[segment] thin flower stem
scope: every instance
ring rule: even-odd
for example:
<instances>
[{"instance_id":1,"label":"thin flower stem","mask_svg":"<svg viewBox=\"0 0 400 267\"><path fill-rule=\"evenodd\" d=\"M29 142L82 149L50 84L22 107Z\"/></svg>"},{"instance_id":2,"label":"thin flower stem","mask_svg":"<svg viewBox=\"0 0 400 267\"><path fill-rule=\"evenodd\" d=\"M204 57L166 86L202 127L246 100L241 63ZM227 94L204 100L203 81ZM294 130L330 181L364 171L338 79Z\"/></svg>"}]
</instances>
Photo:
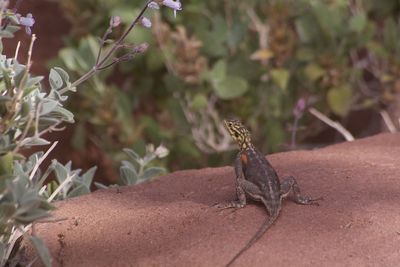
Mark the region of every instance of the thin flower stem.
<instances>
[{"instance_id":1,"label":"thin flower stem","mask_svg":"<svg viewBox=\"0 0 400 267\"><path fill-rule=\"evenodd\" d=\"M120 62L120 60L116 59L114 60L108 64L104 66L100 67L99 67L96 69L100 71L106 69Z\"/></svg>"},{"instance_id":2,"label":"thin flower stem","mask_svg":"<svg viewBox=\"0 0 400 267\"><path fill-rule=\"evenodd\" d=\"M94 75L97 71L98 70L94 67L87 72L87 73L82 76L77 80L71 84L71 87L75 87L81 84L81 83L85 81ZM61 94L61 91L60 92Z\"/></svg>"},{"instance_id":3,"label":"thin flower stem","mask_svg":"<svg viewBox=\"0 0 400 267\"><path fill-rule=\"evenodd\" d=\"M110 58L119 47L126 37L138 22L148 8L148 4L153 1L152 0L148 0L138 15L132 22L129 27L113 45L109 51L101 58L101 51L99 51L98 57L94 66L86 73L77 80L76 81L72 83L70 87L76 87L90 78L99 70L105 69L104 68L103 64ZM58 91L61 95L62 94L66 93L69 89L67 86ZM104 42L101 44L104 45Z\"/></svg>"},{"instance_id":4,"label":"thin flower stem","mask_svg":"<svg viewBox=\"0 0 400 267\"><path fill-rule=\"evenodd\" d=\"M145 5L140 12L136 18L132 22L129 27L122 35L114 44L110 50L100 61L96 67L101 67L109 58L116 50L130 32L133 28L139 21L147 9L150 2L152 2L152 0L148 0Z\"/></svg>"},{"instance_id":5,"label":"thin flower stem","mask_svg":"<svg viewBox=\"0 0 400 267\"><path fill-rule=\"evenodd\" d=\"M96 59L95 67L96 65L97 67L101 56L102 49L105 43L105 41L107 37L111 32L112 26L110 25L108 29L105 32L101 40L100 45Z\"/></svg>"}]
</instances>

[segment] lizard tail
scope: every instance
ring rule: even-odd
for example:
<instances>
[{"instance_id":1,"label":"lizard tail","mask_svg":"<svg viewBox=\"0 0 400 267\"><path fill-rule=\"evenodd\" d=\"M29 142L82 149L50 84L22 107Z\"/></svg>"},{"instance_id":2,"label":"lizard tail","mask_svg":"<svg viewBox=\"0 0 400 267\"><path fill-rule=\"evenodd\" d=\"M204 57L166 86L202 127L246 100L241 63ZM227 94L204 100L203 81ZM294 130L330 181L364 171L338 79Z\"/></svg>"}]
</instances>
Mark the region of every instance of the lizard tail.
<instances>
[{"instance_id":1,"label":"lizard tail","mask_svg":"<svg viewBox=\"0 0 400 267\"><path fill-rule=\"evenodd\" d=\"M226 267L228 267L232 265L234 261L238 258L248 249L261 237L262 237L264 233L268 230L275 221L277 218L279 214L279 211L274 214L270 216L269 217L263 224L250 240L248 242L245 247L244 247L227 263Z\"/></svg>"}]
</instances>

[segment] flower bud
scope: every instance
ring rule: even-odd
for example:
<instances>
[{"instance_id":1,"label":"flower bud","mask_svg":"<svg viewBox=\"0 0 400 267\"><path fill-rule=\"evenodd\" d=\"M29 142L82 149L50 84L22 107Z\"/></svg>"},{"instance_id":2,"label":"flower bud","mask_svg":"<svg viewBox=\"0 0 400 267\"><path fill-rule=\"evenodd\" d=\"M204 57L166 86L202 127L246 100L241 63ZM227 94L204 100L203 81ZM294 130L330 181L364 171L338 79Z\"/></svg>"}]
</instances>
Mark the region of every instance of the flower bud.
<instances>
[{"instance_id":1,"label":"flower bud","mask_svg":"<svg viewBox=\"0 0 400 267\"><path fill-rule=\"evenodd\" d=\"M174 10L174 15L176 18L176 11L178 11L182 10L182 5L180 1L179 0L173 1L175 0L163 0L162 3L164 5Z\"/></svg>"},{"instance_id":2,"label":"flower bud","mask_svg":"<svg viewBox=\"0 0 400 267\"><path fill-rule=\"evenodd\" d=\"M159 9L159 5L155 2L153 1L148 4L148 8L153 9Z\"/></svg>"},{"instance_id":3,"label":"flower bud","mask_svg":"<svg viewBox=\"0 0 400 267\"><path fill-rule=\"evenodd\" d=\"M148 49L149 45L148 43L143 43L138 45L133 48L135 53L143 53Z\"/></svg>"},{"instance_id":4,"label":"flower bud","mask_svg":"<svg viewBox=\"0 0 400 267\"><path fill-rule=\"evenodd\" d=\"M169 154L169 150L163 145L161 145L163 144L159 145L156 149L154 153L158 158L161 158L165 157Z\"/></svg>"},{"instance_id":5,"label":"flower bud","mask_svg":"<svg viewBox=\"0 0 400 267\"><path fill-rule=\"evenodd\" d=\"M118 16L112 16L110 20L110 25L113 29L114 28L119 26L121 22L121 18Z\"/></svg>"},{"instance_id":6,"label":"flower bud","mask_svg":"<svg viewBox=\"0 0 400 267\"><path fill-rule=\"evenodd\" d=\"M147 28L150 28L152 24L150 20L148 18L144 17L142 17L141 21L141 25Z\"/></svg>"}]
</instances>

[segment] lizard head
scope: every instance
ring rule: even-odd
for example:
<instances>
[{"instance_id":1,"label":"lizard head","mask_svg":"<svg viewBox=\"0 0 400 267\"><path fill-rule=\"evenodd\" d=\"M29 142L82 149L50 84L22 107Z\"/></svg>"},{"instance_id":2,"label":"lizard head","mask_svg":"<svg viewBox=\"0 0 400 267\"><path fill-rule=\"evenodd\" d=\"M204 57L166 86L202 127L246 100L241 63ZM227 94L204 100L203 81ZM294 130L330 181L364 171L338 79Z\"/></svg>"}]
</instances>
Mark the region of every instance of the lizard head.
<instances>
[{"instance_id":1,"label":"lizard head","mask_svg":"<svg viewBox=\"0 0 400 267\"><path fill-rule=\"evenodd\" d=\"M234 119L225 119L224 122L225 127L233 139L238 145L242 150L248 147L251 143L251 135L247 128L238 120Z\"/></svg>"}]
</instances>

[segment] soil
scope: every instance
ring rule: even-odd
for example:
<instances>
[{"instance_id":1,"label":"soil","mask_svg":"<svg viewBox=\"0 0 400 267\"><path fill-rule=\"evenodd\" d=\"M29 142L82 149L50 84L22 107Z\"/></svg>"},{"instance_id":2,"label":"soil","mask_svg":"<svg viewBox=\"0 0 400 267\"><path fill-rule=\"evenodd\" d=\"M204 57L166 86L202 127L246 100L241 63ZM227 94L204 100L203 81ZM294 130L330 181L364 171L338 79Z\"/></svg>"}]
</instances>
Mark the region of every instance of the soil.
<instances>
[{"instance_id":1,"label":"soil","mask_svg":"<svg viewBox=\"0 0 400 267\"><path fill-rule=\"evenodd\" d=\"M234 186L234 172L232 167L224 167L174 172L148 184L97 191L91 194L57 203L57 208L53 213L53 218L66 220L50 223L40 223L35 226L35 231L47 244L54 258L54 266L224 266L245 244L267 217L265 208L260 204L252 203L234 213L230 210L218 211L212 204L235 199ZM400 261L400 148L400 134L382 134L376 136L312 151L298 151L269 155L269 159L281 178L292 174L296 177L304 193L316 197L325 197L320 206L302 206L286 200L279 218L263 237L237 260L233 266L347 266L397 266ZM28 257L33 258L33 249L28 249Z\"/></svg>"}]
</instances>

